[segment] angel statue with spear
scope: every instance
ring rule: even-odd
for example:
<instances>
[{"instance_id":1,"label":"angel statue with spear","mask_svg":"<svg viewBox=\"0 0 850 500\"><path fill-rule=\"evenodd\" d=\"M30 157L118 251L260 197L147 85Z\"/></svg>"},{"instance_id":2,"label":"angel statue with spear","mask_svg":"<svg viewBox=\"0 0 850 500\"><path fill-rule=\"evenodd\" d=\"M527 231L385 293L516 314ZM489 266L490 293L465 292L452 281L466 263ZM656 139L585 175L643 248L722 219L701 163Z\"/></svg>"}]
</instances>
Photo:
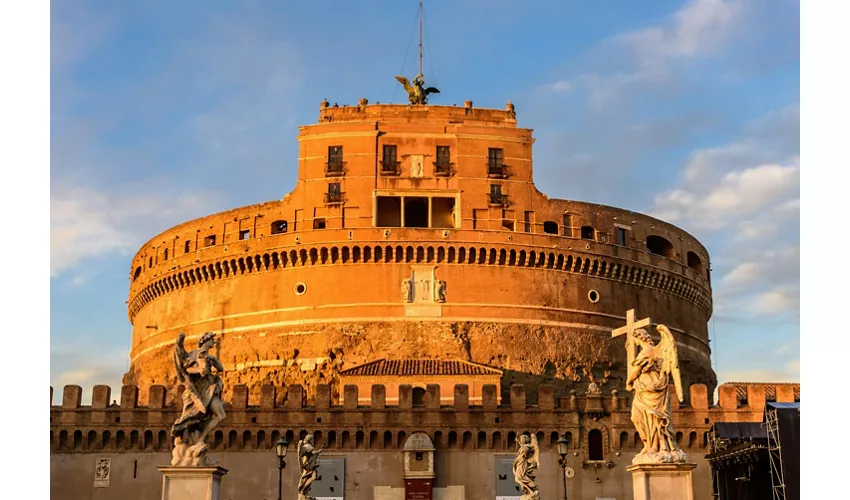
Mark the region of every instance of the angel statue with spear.
<instances>
[{"instance_id":1,"label":"angel statue with spear","mask_svg":"<svg viewBox=\"0 0 850 500\"><path fill-rule=\"evenodd\" d=\"M216 465L215 461L206 457L207 447L205 440L210 433L225 417L224 407L220 398L223 387L222 381L218 373L225 371L222 363L208 351L215 345L214 333L206 332L199 341L198 348L187 353L184 347L185 333L181 333L176 340L174 350L174 361L179 381L186 385L182 397L182 413L172 426L171 434L175 437L172 459L172 466L201 466Z\"/></svg>"},{"instance_id":2,"label":"angel statue with spear","mask_svg":"<svg viewBox=\"0 0 850 500\"><path fill-rule=\"evenodd\" d=\"M535 435L522 434L517 441L517 450L513 465L514 480L520 487L522 491L521 500L539 500L539 493L533 473L539 466L539 445Z\"/></svg>"},{"instance_id":3,"label":"angel statue with spear","mask_svg":"<svg viewBox=\"0 0 850 500\"><path fill-rule=\"evenodd\" d=\"M634 331L631 336L632 345L627 345L627 349L640 348L640 352L631 360L626 388L634 393L631 418L644 444L642 451L633 460L633 464L660 463L685 463L686 456L677 443L672 423L671 400L669 387L672 378L680 403L684 399L679 367L677 347L673 335L665 325L658 325L657 329L661 336L659 343L654 345L648 332L642 328Z\"/></svg>"}]
</instances>

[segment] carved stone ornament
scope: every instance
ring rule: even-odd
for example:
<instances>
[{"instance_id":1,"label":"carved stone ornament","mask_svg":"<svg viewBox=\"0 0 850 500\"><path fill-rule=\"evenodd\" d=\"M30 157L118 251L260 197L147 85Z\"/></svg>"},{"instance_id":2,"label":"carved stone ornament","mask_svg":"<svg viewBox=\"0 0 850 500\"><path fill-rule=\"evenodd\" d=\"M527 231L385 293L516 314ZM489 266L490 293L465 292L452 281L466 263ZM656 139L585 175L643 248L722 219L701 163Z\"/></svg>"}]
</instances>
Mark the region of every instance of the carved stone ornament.
<instances>
[{"instance_id":1,"label":"carved stone ornament","mask_svg":"<svg viewBox=\"0 0 850 500\"><path fill-rule=\"evenodd\" d=\"M107 458L97 458L96 463L95 472L94 487L96 488L109 487L111 472L111 459Z\"/></svg>"},{"instance_id":2,"label":"carved stone ornament","mask_svg":"<svg viewBox=\"0 0 850 500\"><path fill-rule=\"evenodd\" d=\"M171 466L190 466L201 467L218 465L216 461L207 457L206 438L225 417L221 396L223 383L218 373L225 371L222 363L208 351L215 345L214 333L206 332L199 341L198 348L187 353L183 345L186 333L181 333L175 343L174 354L174 362L180 382L186 385L182 397L182 412L172 427L171 433L174 438L174 448L172 454Z\"/></svg>"}]
</instances>

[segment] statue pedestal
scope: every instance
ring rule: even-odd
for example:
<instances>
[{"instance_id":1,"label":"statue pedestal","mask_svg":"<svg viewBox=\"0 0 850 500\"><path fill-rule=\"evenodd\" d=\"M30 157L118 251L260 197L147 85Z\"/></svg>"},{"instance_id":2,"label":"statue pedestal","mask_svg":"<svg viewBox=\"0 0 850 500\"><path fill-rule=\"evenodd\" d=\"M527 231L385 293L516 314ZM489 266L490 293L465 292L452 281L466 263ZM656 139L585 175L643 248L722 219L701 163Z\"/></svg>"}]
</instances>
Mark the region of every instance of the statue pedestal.
<instances>
[{"instance_id":1,"label":"statue pedestal","mask_svg":"<svg viewBox=\"0 0 850 500\"><path fill-rule=\"evenodd\" d=\"M694 500L693 492L692 471L697 465L690 463L680 463L676 464L636 464L626 467L632 473L634 500Z\"/></svg>"},{"instance_id":2,"label":"statue pedestal","mask_svg":"<svg viewBox=\"0 0 850 500\"><path fill-rule=\"evenodd\" d=\"M228 471L220 466L210 467L168 467L157 467L163 475L162 500L219 500L221 485L221 479Z\"/></svg>"}]
</instances>

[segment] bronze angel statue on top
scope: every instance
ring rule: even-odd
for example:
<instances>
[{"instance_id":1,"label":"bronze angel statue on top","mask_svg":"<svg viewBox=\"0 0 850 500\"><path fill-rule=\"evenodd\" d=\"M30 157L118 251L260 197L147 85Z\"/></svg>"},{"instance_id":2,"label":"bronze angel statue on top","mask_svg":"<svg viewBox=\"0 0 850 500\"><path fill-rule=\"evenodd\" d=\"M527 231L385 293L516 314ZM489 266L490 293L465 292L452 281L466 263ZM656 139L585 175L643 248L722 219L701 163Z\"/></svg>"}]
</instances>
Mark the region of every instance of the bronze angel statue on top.
<instances>
[{"instance_id":1,"label":"bronze angel statue on top","mask_svg":"<svg viewBox=\"0 0 850 500\"><path fill-rule=\"evenodd\" d=\"M225 371L222 363L208 351L215 345L214 333L206 332L199 341L198 348L187 353L184 347L185 333L181 333L176 340L174 350L174 361L179 381L186 385L182 397L182 413L172 426L171 434L175 438L171 466L200 466L215 465L215 461L206 457L207 447L205 440L209 433L226 417L221 399L223 384L218 373Z\"/></svg>"},{"instance_id":2,"label":"bronze angel statue on top","mask_svg":"<svg viewBox=\"0 0 850 500\"><path fill-rule=\"evenodd\" d=\"M316 500L309 496L311 485L317 476L318 462L318 458L322 450L315 450L313 443L313 435L308 435L298 443L298 457L301 477L298 486L298 500Z\"/></svg>"},{"instance_id":3,"label":"bronze angel statue on top","mask_svg":"<svg viewBox=\"0 0 850 500\"><path fill-rule=\"evenodd\" d=\"M513 463L514 480L520 486L522 494L521 500L539 500L539 493L535 477L533 473L539 466L539 447L537 439L534 435L522 434L517 441L517 450L515 459Z\"/></svg>"},{"instance_id":4,"label":"bronze angel statue on top","mask_svg":"<svg viewBox=\"0 0 850 500\"><path fill-rule=\"evenodd\" d=\"M408 95L410 104L415 105L422 105L427 104L428 95L434 93L439 93L439 90L433 87L424 88L424 76L421 73L414 78L412 85L404 76L397 76L395 77L403 86Z\"/></svg>"},{"instance_id":5,"label":"bronze angel statue on top","mask_svg":"<svg viewBox=\"0 0 850 500\"><path fill-rule=\"evenodd\" d=\"M671 399L669 388L671 381L675 386L676 394L680 402L684 400L680 374L677 347L673 335L665 325L658 325L657 329L661 336L659 343L654 345L648 332L642 328L633 332L632 345L627 345L627 349L641 348L630 364L626 388L634 393L631 418L644 444L642 451L633 460L633 464L654 463L680 463L686 461L686 454L679 448L672 424Z\"/></svg>"}]
</instances>

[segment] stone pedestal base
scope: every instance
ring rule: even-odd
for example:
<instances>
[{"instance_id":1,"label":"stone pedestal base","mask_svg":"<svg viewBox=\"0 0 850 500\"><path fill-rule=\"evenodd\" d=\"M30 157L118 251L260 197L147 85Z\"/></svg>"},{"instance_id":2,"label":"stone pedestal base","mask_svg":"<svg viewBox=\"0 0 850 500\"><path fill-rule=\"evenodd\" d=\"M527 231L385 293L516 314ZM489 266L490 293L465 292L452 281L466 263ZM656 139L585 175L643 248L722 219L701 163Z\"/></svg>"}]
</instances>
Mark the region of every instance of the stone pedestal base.
<instances>
[{"instance_id":1,"label":"stone pedestal base","mask_svg":"<svg viewBox=\"0 0 850 500\"><path fill-rule=\"evenodd\" d=\"M221 478L229 471L221 467L157 467L163 475L162 500L219 500Z\"/></svg>"},{"instance_id":2,"label":"stone pedestal base","mask_svg":"<svg viewBox=\"0 0 850 500\"><path fill-rule=\"evenodd\" d=\"M692 471L697 465L690 463L680 463L678 464L637 464L627 467L628 471L632 472L634 500L694 500L693 492Z\"/></svg>"}]
</instances>

